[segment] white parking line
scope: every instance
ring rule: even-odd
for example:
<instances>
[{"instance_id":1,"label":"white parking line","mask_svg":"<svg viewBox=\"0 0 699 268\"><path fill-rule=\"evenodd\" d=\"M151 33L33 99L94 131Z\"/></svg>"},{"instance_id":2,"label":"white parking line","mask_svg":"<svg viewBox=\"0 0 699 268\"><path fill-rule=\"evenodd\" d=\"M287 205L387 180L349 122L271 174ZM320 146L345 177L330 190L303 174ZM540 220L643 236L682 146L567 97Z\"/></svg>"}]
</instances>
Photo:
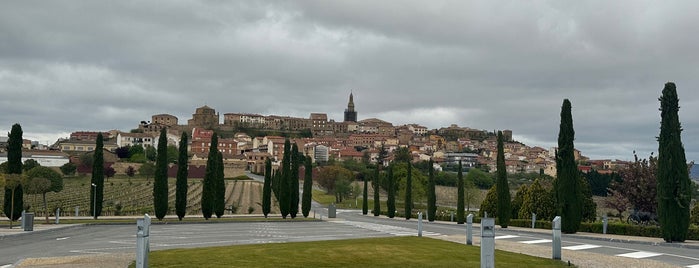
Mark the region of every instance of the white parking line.
<instances>
[{"instance_id":1,"label":"white parking line","mask_svg":"<svg viewBox=\"0 0 699 268\"><path fill-rule=\"evenodd\" d=\"M536 244L547 243L551 243L552 241L553 240L546 239L542 239L540 240L524 241L523 241L519 243L530 244Z\"/></svg>"},{"instance_id":2,"label":"white parking line","mask_svg":"<svg viewBox=\"0 0 699 268\"><path fill-rule=\"evenodd\" d=\"M623 254L619 254L615 256L633 258L638 259L642 258L646 258L663 255L660 253L659 253L639 251L640 252L634 252Z\"/></svg>"},{"instance_id":3,"label":"white parking line","mask_svg":"<svg viewBox=\"0 0 699 268\"><path fill-rule=\"evenodd\" d=\"M562 247L562 249L572 250L576 251L577 250L583 250L597 248L602 247L597 245L583 244L584 245L580 245L572 246Z\"/></svg>"},{"instance_id":4,"label":"white parking line","mask_svg":"<svg viewBox=\"0 0 699 268\"><path fill-rule=\"evenodd\" d=\"M516 238L520 236L510 235L504 235L502 236L495 236L494 240L495 239L505 239Z\"/></svg>"}]
</instances>

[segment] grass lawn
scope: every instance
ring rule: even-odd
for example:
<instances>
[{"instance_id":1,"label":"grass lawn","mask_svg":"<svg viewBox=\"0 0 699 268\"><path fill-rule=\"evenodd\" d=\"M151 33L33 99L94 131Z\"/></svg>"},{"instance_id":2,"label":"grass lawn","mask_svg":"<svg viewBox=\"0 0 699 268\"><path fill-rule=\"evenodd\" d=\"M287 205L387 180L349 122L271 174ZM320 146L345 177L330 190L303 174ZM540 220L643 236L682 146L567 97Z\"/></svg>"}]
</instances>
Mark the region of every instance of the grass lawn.
<instances>
[{"instance_id":1,"label":"grass lawn","mask_svg":"<svg viewBox=\"0 0 699 268\"><path fill-rule=\"evenodd\" d=\"M233 246L155 251L149 254L149 267L480 267L480 248L472 246L424 237L392 237L390 238L378 238L273 244ZM565 267L564 262L501 251L496 251L495 262L498 267Z\"/></svg>"}]
</instances>

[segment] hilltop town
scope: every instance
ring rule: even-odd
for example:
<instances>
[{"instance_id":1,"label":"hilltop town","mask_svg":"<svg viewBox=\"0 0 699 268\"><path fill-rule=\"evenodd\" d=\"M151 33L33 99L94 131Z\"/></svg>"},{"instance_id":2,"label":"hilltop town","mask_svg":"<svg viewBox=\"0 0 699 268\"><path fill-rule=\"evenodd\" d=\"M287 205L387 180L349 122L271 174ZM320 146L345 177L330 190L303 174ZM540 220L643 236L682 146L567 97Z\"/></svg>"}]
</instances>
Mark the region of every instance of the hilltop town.
<instances>
[{"instance_id":1,"label":"hilltop town","mask_svg":"<svg viewBox=\"0 0 699 268\"><path fill-rule=\"evenodd\" d=\"M104 131L105 141L104 148L113 154L117 148L138 145L156 148L160 130L166 127L169 145L177 146L183 131L189 136L190 165L201 166L205 164L213 133L219 135L218 147L224 156L227 176L235 176L245 171L262 172L264 159L271 157L276 161L281 161L284 141L287 136L302 149L304 154L311 157L314 162L341 161L352 159L358 161L377 162L383 149L386 163L391 161L396 150L402 147L408 148L414 161L433 159L440 167L453 164L461 160L466 167L477 167L490 171L495 171L496 136L494 132L453 125L432 130L417 124L395 126L391 123L375 118L359 120L352 94L350 94L343 121L330 120L326 113L311 113L308 118L244 113L224 113L222 124L220 114L213 108L206 106L198 107L185 124L180 124L178 117L168 114L151 115L151 121L142 121L133 129L127 132L118 130ZM46 148L33 141L25 141L25 159L32 158L47 166L59 166L68 162L79 163L81 155L93 151L98 131L75 131L68 138L60 139L54 144ZM505 155L508 174L523 173L544 173L555 177L556 171L554 157L556 148L531 147L512 139L512 130L503 130ZM626 166L627 162L616 160L591 160L576 151L575 156L583 173L593 169L601 173L610 172ZM116 165L114 170L118 173L124 173L126 168Z\"/></svg>"}]
</instances>

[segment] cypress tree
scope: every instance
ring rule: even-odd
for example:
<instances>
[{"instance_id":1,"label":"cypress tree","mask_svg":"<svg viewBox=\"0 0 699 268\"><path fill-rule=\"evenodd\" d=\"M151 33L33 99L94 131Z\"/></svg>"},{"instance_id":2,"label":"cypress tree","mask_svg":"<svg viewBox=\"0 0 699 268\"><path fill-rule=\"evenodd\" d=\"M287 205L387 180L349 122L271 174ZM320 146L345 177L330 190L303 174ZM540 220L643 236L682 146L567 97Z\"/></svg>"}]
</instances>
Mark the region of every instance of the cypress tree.
<instances>
[{"instance_id":1,"label":"cypress tree","mask_svg":"<svg viewBox=\"0 0 699 268\"><path fill-rule=\"evenodd\" d=\"M283 154L282 165L282 171L279 192L279 201L280 211L284 220L289 214L290 206L290 202L291 198L290 195L291 167L291 159L290 155L291 151L291 146L288 137L285 141Z\"/></svg>"},{"instance_id":2,"label":"cypress tree","mask_svg":"<svg viewBox=\"0 0 699 268\"><path fill-rule=\"evenodd\" d=\"M374 204L373 215L375 216L379 216L380 214L380 190L379 186L380 174L379 170L381 165L379 164L378 164L374 172L374 174L372 184L373 189L374 193Z\"/></svg>"},{"instance_id":3,"label":"cypress tree","mask_svg":"<svg viewBox=\"0 0 699 268\"><path fill-rule=\"evenodd\" d=\"M313 184L312 177L312 160L310 156L305 158L304 165L305 169L304 176L303 190L302 203L302 213L305 218L308 217L311 208L312 194L312 188Z\"/></svg>"},{"instance_id":4,"label":"cypress tree","mask_svg":"<svg viewBox=\"0 0 699 268\"><path fill-rule=\"evenodd\" d=\"M23 132L21 126L18 124L14 124L8 136L7 157L8 161L7 165L6 174L16 174L17 179L16 183L11 183L15 185L5 184L4 203L3 209L6 216L12 221L18 220L21 216L21 212L23 208L23 188L19 181L19 176L22 172L22 160L21 162L22 152Z\"/></svg>"},{"instance_id":5,"label":"cypress tree","mask_svg":"<svg viewBox=\"0 0 699 268\"><path fill-rule=\"evenodd\" d=\"M427 217L429 222L433 222L435 220L436 208L436 188L435 183L436 185L434 174L433 160L430 158L429 164L429 168L428 173L429 171L428 186L428 206L427 211L428 217Z\"/></svg>"},{"instance_id":6,"label":"cypress tree","mask_svg":"<svg viewBox=\"0 0 699 268\"><path fill-rule=\"evenodd\" d=\"M218 158L218 148L217 150L218 139L217 135L214 131L211 142L207 159L207 164L203 181L201 201L201 208L203 216L207 221L212 216L214 208L216 191L216 182Z\"/></svg>"},{"instance_id":7,"label":"cypress tree","mask_svg":"<svg viewBox=\"0 0 699 268\"><path fill-rule=\"evenodd\" d=\"M272 180L272 166L271 159L267 158L265 162L265 169L263 189L262 202L262 211L266 219L271 210Z\"/></svg>"},{"instance_id":8,"label":"cypress tree","mask_svg":"<svg viewBox=\"0 0 699 268\"><path fill-rule=\"evenodd\" d=\"M406 184L405 195L405 216L406 220L410 219L411 218L412 208L412 165L409 161L408 163Z\"/></svg>"},{"instance_id":9,"label":"cypress tree","mask_svg":"<svg viewBox=\"0 0 699 268\"><path fill-rule=\"evenodd\" d=\"M363 181L364 179L363 192L363 200L362 213L363 215L367 215L368 213L368 180L369 180L368 176L364 176Z\"/></svg>"},{"instance_id":10,"label":"cypress tree","mask_svg":"<svg viewBox=\"0 0 699 268\"><path fill-rule=\"evenodd\" d=\"M390 218L394 218L396 209L395 204L395 181L393 175L393 165L390 165L389 167L387 179L388 181L388 187L387 208L387 216Z\"/></svg>"},{"instance_id":11,"label":"cypress tree","mask_svg":"<svg viewBox=\"0 0 699 268\"><path fill-rule=\"evenodd\" d=\"M502 228L507 228L511 218L511 199L507 177L504 153L502 132L498 130L497 141L497 160L496 158L497 176L496 182L497 186L497 215L498 221Z\"/></svg>"},{"instance_id":12,"label":"cypress tree","mask_svg":"<svg viewBox=\"0 0 699 268\"><path fill-rule=\"evenodd\" d=\"M300 157L297 144L293 143L291 151L291 161L290 184L290 203L289 212L292 219L295 218L298 212L299 200L299 175Z\"/></svg>"},{"instance_id":13,"label":"cypress tree","mask_svg":"<svg viewBox=\"0 0 699 268\"><path fill-rule=\"evenodd\" d=\"M91 183L95 184L95 187L91 186L91 212L95 220L100 215L101 215L103 199L104 181L104 169L103 146L103 138L102 133L98 133L95 150L93 156L92 174L92 178Z\"/></svg>"},{"instance_id":14,"label":"cypress tree","mask_svg":"<svg viewBox=\"0 0 699 268\"><path fill-rule=\"evenodd\" d=\"M557 211L561 218L561 230L565 233L576 233L581 223L582 215L582 192L579 184L578 171L574 156L574 133L570 101L565 99L562 106L560 128L558 140L558 149L556 158L557 168L557 176L555 185L557 194L556 203Z\"/></svg>"},{"instance_id":15,"label":"cypress tree","mask_svg":"<svg viewBox=\"0 0 699 268\"><path fill-rule=\"evenodd\" d=\"M681 127L678 114L679 106L675 83L666 83L659 100L661 104L661 123L660 134L658 138L659 145L657 186L658 216L663 238L667 242L684 242L687 236L690 220L691 182L689 178L685 153L681 139Z\"/></svg>"},{"instance_id":16,"label":"cypress tree","mask_svg":"<svg viewBox=\"0 0 699 268\"><path fill-rule=\"evenodd\" d=\"M158 220L162 220L168 212L168 197L167 158L167 145L166 128L162 128L160 134L158 142L154 179L153 190L153 199L155 215Z\"/></svg>"},{"instance_id":17,"label":"cypress tree","mask_svg":"<svg viewBox=\"0 0 699 268\"><path fill-rule=\"evenodd\" d=\"M458 169L457 192L457 224L464 224L465 220L465 216L464 207L465 207L464 200L464 188L463 171L462 164L461 160L459 160Z\"/></svg>"},{"instance_id":18,"label":"cypress tree","mask_svg":"<svg viewBox=\"0 0 699 268\"><path fill-rule=\"evenodd\" d=\"M188 138L187 134L183 130L179 144L178 167L176 182L176 213L180 221L183 219L186 213L187 202L188 186L187 182L188 176L188 155L187 148Z\"/></svg>"},{"instance_id":19,"label":"cypress tree","mask_svg":"<svg viewBox=\"0 0 699 268\"><path fill-rule=\"evenodd\" d=\"M215 185L214 212L217 218L221 218L225 211L225 193L226 189L224 177L224 172L223 157L220 151L217 153L216 176Z\"/></svg>"}]
</instances>

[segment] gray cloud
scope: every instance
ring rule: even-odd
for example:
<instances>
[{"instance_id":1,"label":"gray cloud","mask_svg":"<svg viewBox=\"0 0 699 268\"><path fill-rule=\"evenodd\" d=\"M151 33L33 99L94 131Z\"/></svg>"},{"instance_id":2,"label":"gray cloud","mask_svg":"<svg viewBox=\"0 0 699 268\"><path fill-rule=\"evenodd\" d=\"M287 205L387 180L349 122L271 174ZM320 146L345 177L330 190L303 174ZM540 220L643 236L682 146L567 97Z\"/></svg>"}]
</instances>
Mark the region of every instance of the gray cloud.
<instances>
[{"instance_id":1,"label":"gray cloud","mask_svg":"<svg viewBox=\"0 0 699 268\"><path fill-rule=\"evenodd\" d=\"M656 149L659 123L658 98L665 82L674 81L678 84L685 146L689 159L699 158L699 120L692 116L699 111L697 68L699 39L691 30L698 22L699 4L691 2L660 3L649 1L586 2L414 1L308 1L289 2L283 1L181 2L97 2L79 3L68 1L6 3L0 13L0 132L7 132L14 121L23 124L24 136L50 142L75 130L131 129L154 114L169 113L186 122L196 107L206 104L222 112L244 112L304 116L312 112L324 112L341 121L349 90L354 91L359 118L377 117L397 124L418 123L433 128L455 124L481 129L513 129L516 138L531 145L552 146L556 143L561 102L565 97L572 101L577 147L594 158L631 158L634 149L643 157Z\"/></svg>"}]
</instances>

